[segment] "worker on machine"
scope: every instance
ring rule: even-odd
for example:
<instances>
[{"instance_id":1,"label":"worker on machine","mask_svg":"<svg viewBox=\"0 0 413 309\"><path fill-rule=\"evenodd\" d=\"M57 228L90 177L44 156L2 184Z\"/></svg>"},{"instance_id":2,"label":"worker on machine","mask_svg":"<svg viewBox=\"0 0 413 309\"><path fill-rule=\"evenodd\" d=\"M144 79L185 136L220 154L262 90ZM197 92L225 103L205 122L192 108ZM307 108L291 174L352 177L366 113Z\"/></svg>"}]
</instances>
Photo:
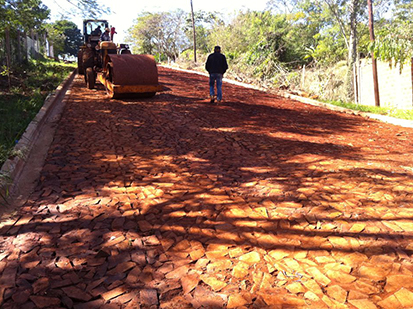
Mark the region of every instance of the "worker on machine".
<instances>
[{"instance_id":1,"label":"worker on machine","mask_svg":"<svg viewBox=\"0 0 413 309\"><path fill-rule=\"evenodd\" d=\"M115 41L112 39L114 38L114 34L118 34L117 33L115 29L115 27L111 26L110 31L111 41Z\"/></svg>"},{"instance_id":2,"label":"worker on machine","mask_svg":"<svg viewBox=\"0 0 413 309\"><path fill-rule=\"evenodd\" d=\"M102 34L100 38L101 41L111 41L110 33L110 29L109 28L105 28L105 30Z\"/></svg>"},{"instance_id":3,"label":"worker on machine","mask_svg":"<svg viewBox=\"0 0 413 309\"><path fill-rule=\"evenodd\" d=\"M98 26L95 28L96 29L92 31L91 35L101 36L102 33L101 28L102 27Z\"/></svg>"}]
</instances>

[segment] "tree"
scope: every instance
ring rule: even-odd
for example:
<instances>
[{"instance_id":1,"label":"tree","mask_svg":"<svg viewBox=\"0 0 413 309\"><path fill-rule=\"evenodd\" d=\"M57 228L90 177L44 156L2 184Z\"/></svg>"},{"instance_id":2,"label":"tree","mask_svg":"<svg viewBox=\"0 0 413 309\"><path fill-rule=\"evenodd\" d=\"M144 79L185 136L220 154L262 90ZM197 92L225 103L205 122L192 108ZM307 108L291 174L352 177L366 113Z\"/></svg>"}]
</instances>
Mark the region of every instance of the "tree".
<instances>
[{"instance_id":1,"label":"tree","mask_svg":"<svg viewBox=\"0 0 413 309\"><path fill-rule=\"evenodd\" d=\"M57 61L59 55L63 55L65 53L63 53L65 46L65 37L64 33L63 33L54 27L54 24L46 24L45 27L46 30L49 43L53 46L54 54L54 55Z\"/></svg>"},{"instance_id":2,"label":"tree","mask_svg":"<svg viewBox=\"0 0 413 309\"><path fill-rule=\"evenodd\" d=\"M196 46L199 51L203 53L206 53L210 51L212 46L209 46L210 43L208 39L214 24L218 18L218 13L207 12L200 10L194 12L195 31L196 41ZM188 16L186 19L186 23L184 29L186 35L189 41L194 37L192 22L192 16Z\"/></svg>"},{"instance_id":3,"label":"tree","mask_svg":"<svg viewBox=\"0 0 413 309\"><path fill-rule=\"evenodd\" d=\"M0 36L4 36L5 40L6 50L5 54L6 62L6 69L3 71L7 72L9 87L10 85L10 73L12 64L11 45L11 37L19 38L20 32L24 32L34 30L41 31L43 23L49 16L49 10L43 5L42 5L40 0L0 0L0 17L2 18L2 22L0 25ZM19 42L17 42L16 50L20 50Z\"/></svg>"},{"instance_id":4,"label":"tree","mask_svg":"<svg viewBox=\"0 0 413 309\"><path fill-rule=\"evenodd\" d=\"M253 74L262 79L272 79L280 72L284 72L286 67L294 68L307 62L304 58L306 54L306 48L315 44L314 36L317 32L317 28L312 27L303 17L305 17L302 13L298 12L287 14L273 14L271 9L263 12L250 11L244 12L240 12L229 24L217 23L211 32L210 41L222 45L229 59L253 69Z\"/></svg>"},{"instance_id":5,"label":"tree","mask_svg":"<svg viewBox=\"0 0 413 309\"><path fill-rule=\"evenodd\" d=\"M174 61L179 55L189 44L188 40L184 32L186 13L181 10L177 10L173 12L150 13L148 12L143 13L135 20L135 25L129 29L129 40L135 45L133 51L152 54L158 53L165 56Z\"/></svg>"},{"instance_id":6,"label":"tree","mask_svg":"<svg viewBox=\"0 0 413 309\"><path fill-rule=\"evenodd\" d=\"M80 46L82 45L83 39L81 32L78 28L76 24L70 21L66 20L62 20L52 23L52 28L57 32L53 34L55 39L57 37L59 46L54 45L55 51L58 55L62 56L65 55L69 55L76 56ZM58 41L62 38L63 40L63 46L60 46L61 43Z\"/></svg>"},{"instance_id":7,"label":"tree","mask_svg":"<svg viewBox=\"0 0 413 309\"><path fill-rule=\"evenodd\" d=\"M97 0L65 0L67 6L60 6L62 10L62 16L68 16L66 15L77 16L81 16L85 19L91 18L89 19L95 19L99 18L103 14L108 14L111 12L110 8L103 5Z\"/></svg>"},{"instance_id":8,"label":"tree","mask_svg":"<svg viewBox=\"0 0 413 309\"><path fill-rule=\"evenodd\" d=\"M401 71L405 63L405 62L413 56L413 1L409 0L400 0L395 2L393 17L391 20L382 19L378 21L379 28L377 32L375 43L370 48L371 52L374 52L377 58L390 63L390 65L399 65Z\"/></svg>"},{"instance_id":9,"label":"tree","mask_svg":"<svg viewBox=\"0 0 413 309\"><path fill-rule=\"evenodd\" d=\"M33 30L37 30L41 29L44 22L48 17L50 12L41 2L40 0L2 0L0 3L0 17L2 18L2 22L0 25L0 33L4 33L5 29L12 30L26 31Z\"/></svg>"},{"instance_id":10,"label":"tree","mask_svg":"<svg viewBox=\"0 0 413 309\"><path fill-rule=\"evenodd\" d=\"M197 62L196 51L197 46L196 45L196 35L195 22L194 15L193 4L192 0L190 0L191 10L191 17L193 33L193 44L194 56L194 60L195 64Z\"/></svg>"}]
</instances>

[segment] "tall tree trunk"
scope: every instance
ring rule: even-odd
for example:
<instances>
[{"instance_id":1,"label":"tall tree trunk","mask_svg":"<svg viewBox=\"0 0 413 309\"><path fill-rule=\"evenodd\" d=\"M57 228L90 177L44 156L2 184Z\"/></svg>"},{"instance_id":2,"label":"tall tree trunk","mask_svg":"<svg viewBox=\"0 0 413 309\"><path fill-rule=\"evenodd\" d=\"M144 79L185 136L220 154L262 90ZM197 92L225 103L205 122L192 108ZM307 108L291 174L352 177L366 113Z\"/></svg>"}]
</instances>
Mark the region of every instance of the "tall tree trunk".
<instances>
[{"instance_id":1,"label":"tall tree trunk","mask_svg":"<svg viewBox=\"0 0 413 309\"><path fill-rule=\"evenodd\" d=\"M18 61L21 65L22 61L22 56L21 39L21 32L19 31L17 31L17 53Z\"/></svg>"},{"instance_id":2,"label":"tall tree trunk","mask_svg":"<svg viewBox=\"0 0 413 309\"><path fill-rule=\"evenodd\" d=\"M191 7L191 13L192 21L193 35L193 39L194 55L194 60L195 64L197 62L196 51L196 38L195 23L194 16L193 5L192 0L190 1Z\"/></svg>"},{"instance_id":3,"label":"tall tree trunk","mask_svg":"<svg viewBox=\"0 0 413 309\"><path fill-rule=\"evenodd\" d=\"M374 86L375 106L380 106L379 86L378 83L377 62L373 51L371 56L372 58L373 82ZM370 38L371 42L375 42L374 27L374 22L373 9L372 0L367 0L368 5L369 17L369 24Z\"/></svg>"},{"instance_id":4,"label":"tall tree trunk","mask_svg":"<svg viewBox=\"0 0 413 309\"><path fill-rule=\"evenodd\" d=\"M6 53L6 64L7 70L8 84L9 90L11 87L11 78L10 74L11 68L11 49L10 34L10 30L7 26L6 28L5 31L5 35Z\"/></svg>"},{"instance_id":5,"label":"tall tree trunk","mask_svg":"<svg viewBox=\"0 0 413 309\"><path fill-rule=\"evenodd\" d=\"M353 99L355 91L354 87L355 85L354 80L355 82L355 72L354 67L357 60L357 14L358 4L359 0L350 0L349 6L350 24L349 44L348 49L348 68L347 81L348 97Z\"/></svg>"}]
</instances>

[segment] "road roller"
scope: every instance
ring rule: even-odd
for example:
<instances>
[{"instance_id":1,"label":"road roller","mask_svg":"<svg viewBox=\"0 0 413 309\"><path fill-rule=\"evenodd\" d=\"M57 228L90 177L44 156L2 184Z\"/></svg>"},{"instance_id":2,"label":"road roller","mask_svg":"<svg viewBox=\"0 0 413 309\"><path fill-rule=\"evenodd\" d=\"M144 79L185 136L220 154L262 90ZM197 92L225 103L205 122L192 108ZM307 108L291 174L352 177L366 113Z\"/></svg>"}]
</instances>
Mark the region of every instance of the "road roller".
<instances>
[{"instance_id":1,"label":"road roller","mask_svg":"<svg viewBox=\"0 0 413 309\"><path fill-rule=\"evenodd\" d=\"M80 49L78 55L78 73L84 75L86 86L90 89L94 89L97 80L104 85L107 92L111 98L115 98L127 96L140 97L151 97L163 90L163 86L159 84L158 77L158 72L156 62L152 55L132 55L127 44L116 45L113 41L100 41L100 33L109 27L107 20L84 20L84 39L85 43Z\"/></svg>"}]
</instances>

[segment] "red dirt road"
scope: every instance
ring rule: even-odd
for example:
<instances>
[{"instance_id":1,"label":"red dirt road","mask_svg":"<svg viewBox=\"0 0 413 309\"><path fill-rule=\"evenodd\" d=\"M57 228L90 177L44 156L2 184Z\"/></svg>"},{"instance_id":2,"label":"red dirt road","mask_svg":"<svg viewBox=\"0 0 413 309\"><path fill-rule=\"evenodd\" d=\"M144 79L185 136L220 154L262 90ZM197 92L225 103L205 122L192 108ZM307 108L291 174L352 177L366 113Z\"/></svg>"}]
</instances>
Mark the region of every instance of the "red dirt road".
<instances>
[{"instance_id":1,"label":"red dirt road","mask_svg":"<svg viewBox=\"0 0 413 309\"><path fill-rule=\"evenodd\" d=\"M12 218L0 224L0 303L3 308L318 308L413 308L413 220L413 159L412 130L307 105L273 95L224 83L224 104L212 105L205 99L208 95L208 82L206 77L160 68L160 81L171 89L150 99L108 100L101 86L98 91L85 89L81 78L77 77L44 166L38 186L26 204Z\"/></svg>"}]
</instances>

